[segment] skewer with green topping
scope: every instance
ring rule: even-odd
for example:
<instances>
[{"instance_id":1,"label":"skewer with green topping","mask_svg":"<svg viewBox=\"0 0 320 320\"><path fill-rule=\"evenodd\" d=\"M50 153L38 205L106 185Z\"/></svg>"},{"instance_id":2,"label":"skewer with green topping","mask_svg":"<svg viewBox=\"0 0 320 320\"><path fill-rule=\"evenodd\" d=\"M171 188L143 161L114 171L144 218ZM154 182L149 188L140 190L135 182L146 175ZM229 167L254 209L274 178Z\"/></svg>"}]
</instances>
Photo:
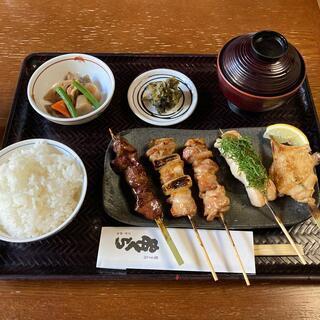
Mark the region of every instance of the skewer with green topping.
<instances>
[{"instance_id":1,"label":"skewer with green topping","mask_svg":"<svg viewBox=\"0 0 320 320\"><path fill-rule=\"evenodd\" d=\"M268 201L276 199L276 189L274 184L268 176L267 172L259 156L256 152L249 138L240 136L242 135L238 132L234 130L222 133L221 137L217 139L214 145L220 152L227 162L234 177L243 183L246 189L250 201L253 206L258 207L268 206L267 207L282 230L299 257L302 263L307 264L280 218L270 205Z\"/></svg>"},{"instance_id":2,"label":"skewer with green topping","mask_svg":"<svg viewBox=\"0 0 320 320\"><path fill-rule=\"evenodd\" d=\"M232 130L225 133L216 141L215 146L220 152L227 162L234 177L241 181L245 187L251 204L256 207L263 207L269 199L270 202L276 198L276 189L274 184L268 176L267 171L263 165L260 158L255 151L249 138L243 137L236 131Z\"/></svg>"}]
</instances>

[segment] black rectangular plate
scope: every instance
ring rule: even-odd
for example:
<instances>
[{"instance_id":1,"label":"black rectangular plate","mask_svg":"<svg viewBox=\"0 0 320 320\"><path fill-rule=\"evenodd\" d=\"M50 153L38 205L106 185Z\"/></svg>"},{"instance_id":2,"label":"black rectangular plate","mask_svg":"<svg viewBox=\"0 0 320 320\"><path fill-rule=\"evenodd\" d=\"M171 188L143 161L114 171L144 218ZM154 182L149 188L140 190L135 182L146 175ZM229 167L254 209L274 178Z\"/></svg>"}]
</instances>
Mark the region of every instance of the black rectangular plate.
<instances>
[{"instance_id":1,"label":"black rectangular plate","mask_svg":"<svg viewBox=\"0 0 320 320\"><path fill-rule=\"evenodd\" d=\"M15 244L0 242L0 278L22 279L47 278L80 279L176 279L176 272L136 270L121 271L96 269L96 263L101 227L123 225L110 217L104 211L102 189L105 153L110 140L106 130L110 127L116 132L134 128L143 127L147 125L132 114L126 98L130 83L141 73L154 68L171 68L182 72L192 79L197 88L199 97L197 108L190 118L174 127L181 129L202 129L209 130L234 127L261 127L280 122L289 123L302 129L307 134L313 151L319 150L320 143L317 117L307 81L299 92L285 107L266 113L250 116L234 113L228 108L227 103L218 87L216 68L216 55L158 55L136 54L93 54L108 64L115 76L116 88L111 104L101 116L89 123L73 127L63 126L49 122L36 113L29 104L26 91L31 74L44 62L59 53L37 53L27 57L23 63L6 132L3 143L3 147L18 141L30 138L48 138L60 141L74 149L84 161L88 175L88 189L86 199L79 213L69 226L57 234L45 240L27 244ZM308 265L302 266L297 257L256 257L257 275L253 278L296 278L311 279L320 278L320 232L309 218L304 222L292 227L290 231L296 242L303 245ZM278 229L254 230L254 240L256 244L288 243L282 232ZM210 273L180 273L180 279L210 279ZM241 275L229 275L224 278L241 278Z\"/></svg>"},{"instance_id":2,"label":"black rectangular plate","mask_svg":"<svg viewBox=\"0 0 320 320\"><path fill-rule=\"evenodd\" d=\"M173 137L177 143L177 150L180 154L187 139L196 137L205 138L208 147L214 151L215 159L220 168L218 173L219 181L225 186L227 193L231 200L231 206L225 218L229 227L236 230L246 229L273 228L278 226L273 217L266 207L260 208L253 207L250 203L243 185L232 176L228 166L217 150L213 150L213 144L220 135L219 130L196 130L153 128L139 128L125 131L121 135L137 148L138 154L147 171L148 175L153 182L154 189L159 198L165 203L165 198L162 194L157 173L152 168L145 155L149 142L153 139L167 137ZM139 226L153 226L154 222L134 213L134 199L130 195L130 190L124 181L111 167L111 161L114 157L111 141L108 147L105 158L103 187L104 207L107 213L113 218L123 223ZM291 226L307 219L310 215L307 205L295 201L289 197L279 198L271 204L287 226ZM266 167L270 166L272 159L270 141L263 138L265 127L236 129L243 135L251 137L255 149L261 156ZM224 229L219 219L209 222L202 216L203 208L201 200L197 196L197 188L193 187L193 195L197 203L198 213L195 217L196 223L199 228L212 229ZM167 227L191 227L189 220L185 217L177 218L172 217L170 213L170 207L164 205L165 215L164 220ZM193 174L190 166L185 165L185 173Z\"/></svg>"}]
</instances>

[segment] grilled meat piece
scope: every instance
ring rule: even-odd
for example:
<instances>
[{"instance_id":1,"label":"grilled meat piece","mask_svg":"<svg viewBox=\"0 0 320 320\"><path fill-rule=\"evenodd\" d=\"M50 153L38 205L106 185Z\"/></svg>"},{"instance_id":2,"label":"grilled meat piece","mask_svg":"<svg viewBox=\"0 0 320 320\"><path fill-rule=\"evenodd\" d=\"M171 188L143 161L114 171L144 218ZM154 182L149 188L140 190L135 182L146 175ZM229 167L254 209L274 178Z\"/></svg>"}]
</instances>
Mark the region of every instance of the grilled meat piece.
<instances>
[{"instance_id":1,"label":"grilled meat piece","mask_svg":"<svg viewBox=\"0 0 320 320\"><path fill-rule=\"evenodd\" d=\"M170 196L167 201L171 204L171 212L174 217L185 216L192 216L196 214L196 205L191 193L190 188L192 184L192 181L190 177L184 174L184 163L178 154L174 153L176 149L176 144L174 138L163 138L159 139L151 140L150 147L146 153L153 165L155 169L159 171L162 187L165 194Z\"/></svg>"},{"instance_id":2,"label":"grilled meat piece","mask_svg":"<svg viewBox=\"0 0 320 320\"><path fill-rule=\"evenodd\" d=\"M153 220L162 217L163 215L162 207L160 202L152 191L151 183L143 166L138 160L137 151L127 140L118 135L114 137L113 144L113 149L116 154L116 158L112 161L112 165L115 170L123 174L127 183L130 187L135 198L135 211L139 213L149 220Z\"/></svg>"},{"instance_id":3,"label":"grilled meat piece","mask_svg":"<svg viewBox=\"0 0 320 320\"><path fill-rule=\"evenodd\" d=\"M306 203L311 206L315 206L315 200L312 196L314 192L314 188L317 181L317 177L314 171L314 167L319 163L319 153L311 154L310 146L289 146L279 143L272 139L271 142L273 158L273 162L269 171L270 175L276 186L279 196L287 195L299 202Z\"/></svg>"},{"instance_id":4,"label":"grilled meat piece","mask_svg":"<svg viewBox=\"0 0 320 320\"><path fill-rule=\"evenodd\" d=\"M222 185L218 184L215 189L209 190L202 194L201 198L203 199L204 207L204 216L206 217L207 221L211 221L222 214L226 213L230 208L230 200L226 195L225 189Z\"/></svg>"},{"instance_id":5,"label":"grilled meat piece","mask_svg":"<svg viewBox=\"0 0 320 320\"><path fill-rule=\"evenodd\" d=\"M218 165L211 159L213 156L211 151L207 147L204 139L190 139L185 143L185 147L183 151L183 157L188 163L192 164L195 178L199 188L199 197L203 199L204 207L204 216L206 216L207 221L211 221L222 213L224 213L230 209L230 200L226 195L224 187L219 184L217 180L216 173L219 169Z\"/></svg>"},{"instance_id":6,"label":"grilled meat piece","mask_svg":"<svg viewBox=\"0 0 320 320\"><path fill-rule=\"evenodd\" d=\"M177 192L172 193L168 199L168 201L171 205L171 212L174 217L190 216L194 216L196 214L197 208L194 200L192 196L191 191L189 188L182 188L176 191Z\"/></svg>"},{"instance_id":7,"label":"grilled meat piece","mask_svg":"<svg viewBox=\"0 0 320 320\"><path fill-rule=\"evenodd\" d=\"M160 175L161 183L164 184L169 181L176 179L184 175L184 163L181 159L179 155L178 154L178 158L166 162L166 165L162 166L159 171Z\"/></svg>"},{"instance_id":8,"label":"grilled meat piece","mask_svg":"<svg viewBox=\"0 0 320 320\"><path fill-rule=\"evenodd\" d=\"M143 215L146 219L153 220L163 216L162 208L159 200L155 196L151 189L149 179L143 166L139 162L134 162L134 164L127 167L125 174L126 181L131 188L136 200L135 211Z\"/></svg>"},{"instance_id":9,"label":"grilled meat piece","mask_svg":"<svg viewBox=\"0 0 320 320\"><path fill-rule=\"evenodd\" d=\"M173 138L161 138L159 139L155 139L150 142L150 147L147 151L146 154L152 162L153 162L162 158L166 156L171 155L173 154L176 148L176 144Z\"/></svg>"}]
</instances>

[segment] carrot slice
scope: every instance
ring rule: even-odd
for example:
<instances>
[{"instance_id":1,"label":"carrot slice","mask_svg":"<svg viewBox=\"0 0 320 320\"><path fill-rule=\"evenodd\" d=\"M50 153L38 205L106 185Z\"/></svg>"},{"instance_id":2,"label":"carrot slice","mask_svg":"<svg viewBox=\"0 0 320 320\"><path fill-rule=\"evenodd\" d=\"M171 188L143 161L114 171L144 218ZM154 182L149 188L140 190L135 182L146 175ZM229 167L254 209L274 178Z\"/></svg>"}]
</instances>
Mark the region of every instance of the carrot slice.
<instances>
[{"instance_id":1,"label":"carrot slice","mask_svg":"<svg viewBox=\"0 0 320 320\"><path fill-rule=\"evenodd\" d=\"M70 114L63 100L59 100L59 101L51 105L51 108L60 113L66 117L70 118Z\"/></svg>"}]
</instances>

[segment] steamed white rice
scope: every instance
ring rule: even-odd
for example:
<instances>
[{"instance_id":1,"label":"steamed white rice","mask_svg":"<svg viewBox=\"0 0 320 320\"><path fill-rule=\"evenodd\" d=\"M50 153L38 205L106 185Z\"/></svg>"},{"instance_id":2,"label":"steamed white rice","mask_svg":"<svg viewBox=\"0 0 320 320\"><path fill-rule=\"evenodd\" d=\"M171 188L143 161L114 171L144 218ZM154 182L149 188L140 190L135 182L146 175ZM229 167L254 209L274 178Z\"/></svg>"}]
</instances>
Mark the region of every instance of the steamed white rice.
<instances>
[{"instance_id":1,"label":"steamed white rice","mask_svg":"<svg viewBox=\"0 0 320 320\"><path fill-rule=\"evenodd\" d=\"M83 175L80 167L76 161L46 143L40 142L30 146L21 147L11 152L6 162L0 165L0 229L9 235L18 238L29 238L42 235L54 229L60 225L71 215L77 204L81 194Z\"/></svg>"}]
</instances>

